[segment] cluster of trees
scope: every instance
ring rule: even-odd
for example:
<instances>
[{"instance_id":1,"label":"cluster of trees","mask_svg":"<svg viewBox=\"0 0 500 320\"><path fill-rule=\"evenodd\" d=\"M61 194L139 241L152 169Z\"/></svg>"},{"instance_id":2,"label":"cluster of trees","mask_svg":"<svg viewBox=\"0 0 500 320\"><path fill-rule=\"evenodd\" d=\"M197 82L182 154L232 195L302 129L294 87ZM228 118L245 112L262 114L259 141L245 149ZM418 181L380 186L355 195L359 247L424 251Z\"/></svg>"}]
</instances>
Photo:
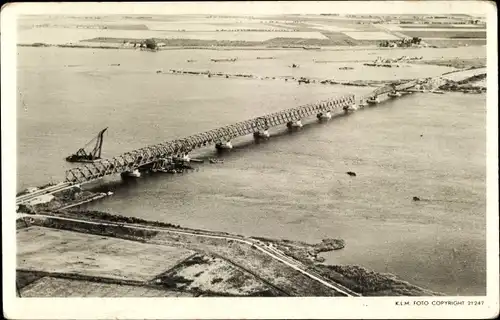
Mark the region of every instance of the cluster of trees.
<instances>
[{"instance_id":1,"label":"cluster of trees","mask_svg":"<svg viewBox=\"0 0 500 320\"><path fill-rule=\"evenodd\" d=\"M152 50L156 50L158 49L158 45L156 41L155 40L151 38L152 39L148 39L140 43L133 43L134 45L134 47L146 48ZM125 40L122 42L125 44L128 42Z\"/></svg>"},{"instance_id":2,"label":"cluster of trees","mask_svg":"<svg viewBox=\"0 0 500 320\"><path fill-rule=\"evenodd\" d=\"M390 47L392 43L393 44L398 47L409 47L413 45L418 45L420 44L422 39L419 37L415 37L411 38L406 38L401 40L393 41L388 41L386 40L380 43L379 46L382 47Z\"/></svg>"},{"instance_id":3,"label":"cluster of trees","mask_svg":"<svg viewBox=\"0 0 500 320\"><path fill-rule=\"evenodd\" d=\"M145 44L144 42L146 48L154 50L158 48L158 46L155 40L153 39L149 39L145 40Z\"/></svg>"}]
</instances>

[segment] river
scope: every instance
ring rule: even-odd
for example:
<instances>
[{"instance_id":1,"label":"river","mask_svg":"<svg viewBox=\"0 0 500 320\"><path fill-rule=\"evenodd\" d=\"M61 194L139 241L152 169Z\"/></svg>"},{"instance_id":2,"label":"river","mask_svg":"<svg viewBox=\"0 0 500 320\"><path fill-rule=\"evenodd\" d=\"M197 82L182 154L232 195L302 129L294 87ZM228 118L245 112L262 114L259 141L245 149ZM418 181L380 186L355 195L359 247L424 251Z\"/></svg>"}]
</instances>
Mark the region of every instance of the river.
<instances>
[{"instance_id":1,"label":"river","mask_svg":"<svg viewBox=\"0 0 500 320\"><path fill-rule=\"evenodd\" d=\"M328 237L340 237L346 241L345 249L325 254L328 263L357 264L376 271L393 273L408 282L452 295L480 295L486 292L485 178L486 174L486 96L451 93L442 95L414 94L320 124L311 118L300 132L287 134L283 128L273 128L269 142L254 144L250 136L234 140L235 149L223 156L224 164L202 164L196 171L184 174L145 176L136 181L110 185L115 195L86 205L89 208L194 227L247 235L315 241ZM390 79L425 71L430 77L453 69L445 67L425 66L392 69L363 67L350 73L338 67L350 64L313 63L311 57L321 60L373 59L376 52L304 52L244 51L220 53L209 50L180 50L157 52L19 47L18 77L19 97L17 106L18 172L18 189L64 179L64 170L72 166L62 159L83 145L102 128L109 127L104 143L103 156L110 157L143 146L185 136L267 113L347 93L366 94L370 88L299 84L282 80L229 79L157 74L158 69L208 70L235 73L244 72L268 76L312 76L342 79ZM235 57L239 59L236 63L210 63L210 57ZM428 50L418 55L439 56L443 52ZM208 148L197 152L204 156L213 156L214 150ZM288 68L292 61L298 61L300 68ZM256 56L271 56L276 59L256 60ZM346 171L356 171L357 177L347 176ZM411 201L417 195L422 201Z\"/></svg>"}]
</instances>

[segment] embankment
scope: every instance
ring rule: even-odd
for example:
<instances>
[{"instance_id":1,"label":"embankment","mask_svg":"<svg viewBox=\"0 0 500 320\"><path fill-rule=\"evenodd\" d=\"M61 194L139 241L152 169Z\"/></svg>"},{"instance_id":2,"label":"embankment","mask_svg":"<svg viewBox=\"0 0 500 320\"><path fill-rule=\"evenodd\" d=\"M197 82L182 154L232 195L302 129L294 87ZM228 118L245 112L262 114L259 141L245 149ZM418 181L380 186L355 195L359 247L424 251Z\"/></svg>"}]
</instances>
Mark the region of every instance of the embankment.
<instances>
[{"instance_id":1,"label":"embankment","mask_svg":"<svg viewBox=\"0 0 500 320\"><path fill-rule=\"evenodd\" d=\"M404 81L410 81L415 79L395 80L363 80L343 81L331 79L326 79L311 77L277 76L279 77L263 76L252 74L237 74L218 72L194 70L187 70L171 69L164 73L162 70L156 70L157 74L191 75L209 77L220 77L229 79L234 78L250 79L259 80L273 80L309 84L336 85L371 87L375 87L384 86L388 84L399 84ZM352 68L348 70L355 70Z\"/></svg>"},{"instance_id":2,"label":"embankment","mask_svg":"<svg viewBox=\"0 0 500 320\"><path fill-rule=\"evenodd\" d=\"M28 200L24 203L19 205L17 212L32 213L43 211L54 211L72 208L80 205L89 202L108 196L108 193L91 191L87 190L85 191L76 186L60 191L56 192L50 195L44 195ZM19 192L19 195L28 195L29 192ZM40 187L33 190L40 190L45 187Z\"/></svg>"},{"instance_id":3,"label":"embankment","mask_svg":"<svg viewBox=\"0 0 500 320\"><path fill-rule=\"evenodd\" d=\"M284 257L291 262L304 268L309 272L330 280L364 296L428 296L441 294L418 287L398 278L391 274L382 274L354 265L325 265L321 263L322 259L318 255L322 252L341 249L346 245L342 239L326 239L318 244L309 244L304 242L263 238L248 238L227 233L183 228L177 225L109 214L97 211L61 211L57 212L44 212L45 215L70 218L66 220L45 218L35 215L19 219L18 224L26 226L36 225L54 229L66 230L103 236L143 242L147 242L156 238L158 231L153 230L141 229L141 226L148 227L154 226L164 228L166 232L173 230L173 236L177 232L189 234L198 234L226 238L227 240L217 240L217 247L224 251L223 247L232 248L235 244L232 239L239 239L254 242L256 246L264 243L264 247L271 245L269 249ZM186 238L187 236L177 236L168 241L175 239L182 246L203 246L210 245L202 237ZM266 268L264 265L258 268ZM235 260L240 261L241 257ZM229 261L233 260L229 256Z\"/></svg>"},{"instance_id":4,"label":"embankment","mask_svg":"<svg viewBox=\"0 0 500 320\"><path fill-rule=\"evenodd\" d=\"M486 58L481 58L472 58L468 59L462 58L455 58L424 60L419 60L411 61L411 63L418 64L422 64L442 66L451 67L459 69L478 68L486 66Z\"/></svg>"},{"instance_id":5,"label":"embankment","mask_svg":"<svg viewBox=\"0 0 500 320\"><path fill-rule=\"evenodd\" d=\"M471 93L479 94L480 93L485 93L487 90L485 83L480 83L487 78L487 74L478 74L466 79L457 81L449 80L445 80L445 83L439 87L440 90L456 92Z\"/></svg>"}]
</instances>

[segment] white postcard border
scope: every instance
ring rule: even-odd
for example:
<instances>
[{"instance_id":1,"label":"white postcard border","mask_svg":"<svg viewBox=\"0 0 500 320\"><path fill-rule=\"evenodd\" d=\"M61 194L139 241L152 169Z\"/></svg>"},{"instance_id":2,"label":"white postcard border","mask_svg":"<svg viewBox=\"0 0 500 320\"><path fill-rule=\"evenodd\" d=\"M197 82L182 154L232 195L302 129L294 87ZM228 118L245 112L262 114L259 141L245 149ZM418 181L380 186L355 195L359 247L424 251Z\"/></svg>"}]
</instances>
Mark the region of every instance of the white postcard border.
<instances>
[{"instance_id":1,"label":"white postcard border","mask_svg":"<svg viewBox=\"0 0 500 320\"><path fill-rule=\"evenodd\" d=\"M238 3L76 3L50 3L10 4L2 8L1 19L2 41L1 46L2 120L2 220L4 317L15 319L66 319L113 318L142 319L150 318L181 319L208 318L229 319L254 318L279 319L320 318L324 319L341 318L349 319L358 318L386 319L393 318L491 318L497 316L499 307L498 178L498 86L497 27L496 6L494 2L480 1L379 1L361 2L264 2L260 4L246 2ZM81 298L15 298L15 255L16 237L14 201L7 201L15 198L15 187L16 179L16 100L16 17L21 14L117 14L159 12L160 5L170 13L226 14L241 10L249 14L303 13L316 13L327 11L338 13L431 13L487 13L487 66L488 70L487 91L487 297L429 297L325 298L117 298L113 299ZM444 301L464 302L464 305L435 305ZM483 306L467 305L471 301L484 301Z\"/></svg>"}]
</instances>

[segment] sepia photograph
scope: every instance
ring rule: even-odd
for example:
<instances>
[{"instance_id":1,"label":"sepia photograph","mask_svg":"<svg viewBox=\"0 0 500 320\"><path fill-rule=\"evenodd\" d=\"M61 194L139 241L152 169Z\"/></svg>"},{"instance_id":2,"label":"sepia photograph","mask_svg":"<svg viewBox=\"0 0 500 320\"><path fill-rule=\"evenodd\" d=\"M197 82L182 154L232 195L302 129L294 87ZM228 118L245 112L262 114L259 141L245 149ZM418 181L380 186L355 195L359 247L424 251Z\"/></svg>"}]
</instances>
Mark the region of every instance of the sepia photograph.
<instances>
[{"instance_id":1,"label":"sepia photograph","mask_svg":"<svg viewBox=\"0 0 500 320\"><path fill-rule=\"evenodd\" d=\"M496 4L485 1L428 1L268 2L60 3L14 3L2 7L2 211L4 270L4 293L10 294L8 318L25 319L58 318L263 318L412 318L422 316L488 318L498 316L498 161Z\"/></svg>"}]
</instances>

